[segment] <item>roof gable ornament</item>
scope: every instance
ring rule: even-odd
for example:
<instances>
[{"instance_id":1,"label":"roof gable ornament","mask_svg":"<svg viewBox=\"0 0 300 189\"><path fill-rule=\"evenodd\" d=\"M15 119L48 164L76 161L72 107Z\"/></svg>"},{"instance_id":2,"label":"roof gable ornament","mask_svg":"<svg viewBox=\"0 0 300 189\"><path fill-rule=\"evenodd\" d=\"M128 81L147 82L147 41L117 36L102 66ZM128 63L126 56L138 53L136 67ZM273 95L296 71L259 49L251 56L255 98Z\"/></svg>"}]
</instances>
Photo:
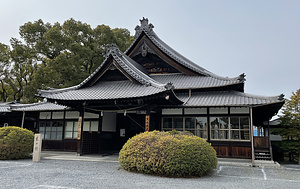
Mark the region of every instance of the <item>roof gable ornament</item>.
<instances>
[{"instance_id":1,"label":"roof gable ornament","mask_svg":"<svg viewBox=\"0 0 300 189\"><path fill-rule=\"evenodd\" d=\"M143 58L144 57L147 55L148 51L150 51L150 49L145 42L144 42L141 48Z\"/></svg>"},{"instance_id":2,"label":"roof gable ornament","mask_svg":"<svg viewBox=\"0 0 300 189\"><path fill-rule=\"evenodd\" d=\"M115 65L113 64L111 64L108 69L109 70L116 70L117 69Z\"/></svg>"},{"instance_id":3,"label":"roof gable ornament","mask_svg":"<svg viewBox=\"0 0 300 189\"><path fill-rule=\"evenodd\" d=\"M142 32L143 31L149 35L152 35L153 33L153 28L154 28L153 24L149 23L151 24L148 24L148 18L146 18L142 17L144 18L140 20L141 24L141 26L138 26L138 24L135 28L136 33L135 33L134 37L135 39L138 38L138 37Z\"/></svg>"},{"instance_id":4,"label":"roof gable ornament","mask_svg":"<svg viewBox=\"0 0 300 189\"><path fill-rule=\"evenodd\" d=\"M246 80L245 76L246 77L245 73L243 73L239 75L238 78L239 81L242 82L246 81Z\"/></svg>"},{"instance_id":5,"label":"roof gable ornament","mask_svg":"<svg viewBox=\"0 0 300 189\"><path fill-rule=\"evenodd\" d=\"M174 85L170 82L169 82L165 85L165 89L170 90L174 89Z\"/></svg>"},{"instance_id":6,"label":"roof gable ornament","mask_svg":"<svg viewBox=\"0 0 300 189\"><path fill-rule=\"evenodd\" d=\"M285 96L284 94L280 94L278 97L278 100L283 101Z\"/></svg>"},{"instance_id":7,"label":"roof gable ornament","mask_svg":"<svg viewBox=\"0 0 300 189\"><path fill-rule=\"evenodd\" d=\"M118 54L119 52L119 50L116 44L108 44L108 46L106 52L105 58L109 57L109 55L113 53Z\"/></svg>"}]
</instances>

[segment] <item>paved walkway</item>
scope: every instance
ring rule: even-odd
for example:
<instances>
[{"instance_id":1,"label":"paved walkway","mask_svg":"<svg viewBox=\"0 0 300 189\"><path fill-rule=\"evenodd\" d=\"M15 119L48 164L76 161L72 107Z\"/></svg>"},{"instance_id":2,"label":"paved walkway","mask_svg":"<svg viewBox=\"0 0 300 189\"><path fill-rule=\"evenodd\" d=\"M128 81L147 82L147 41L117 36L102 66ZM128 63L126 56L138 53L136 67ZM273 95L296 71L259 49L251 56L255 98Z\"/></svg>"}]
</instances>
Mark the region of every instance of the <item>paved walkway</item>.
<instances>
[{"instance_id":1,"label":"paved walkway","mask_svg":"<svg viewBox=\"0 0 300 189\"><path fill-rule=\"evenodd\" d=\"M98 162L118 162L118 154L107 154L103 155L99 154L89 154L81 156L77 155L77 153L76 152L72 152L52 151L42 151L42 159L61 160L83 161ZM252 165L251 159L244 159L224 158L218 158L218 164L221 165L243 166L251 167ZM255 161L255 166L259 167L280 168L280 164L276 162L270 161Z\"/></svg>"},{"instance_id":2,"label":"paved walkway","mask_svg":"<svg viewBox=\"0 0 300 189\"><path fill-rule=\"evenodd\" d=\"M229 162L223 159L219 161L219 165L207 175L197 178L172 178L131 172L123 170L118 162L108 162L117 160L117 155L105 156L83 156L78 158L75 153L43 153L44 158L68 158L81 161L70 161L55 159L43 159L39 162L33 162L29 159L19 160L0 160L0 189L7 189L76 189L132 189L138 188L147 189L184 189L189 188L206 189L210 188L217 189L233 189L274 188L298 189L300 184L300 165L293 165L293 167L284 168L268 168L225 165L220 163ZM83 161L83 158L90 161Z\"/></svg>"}]
</instances>

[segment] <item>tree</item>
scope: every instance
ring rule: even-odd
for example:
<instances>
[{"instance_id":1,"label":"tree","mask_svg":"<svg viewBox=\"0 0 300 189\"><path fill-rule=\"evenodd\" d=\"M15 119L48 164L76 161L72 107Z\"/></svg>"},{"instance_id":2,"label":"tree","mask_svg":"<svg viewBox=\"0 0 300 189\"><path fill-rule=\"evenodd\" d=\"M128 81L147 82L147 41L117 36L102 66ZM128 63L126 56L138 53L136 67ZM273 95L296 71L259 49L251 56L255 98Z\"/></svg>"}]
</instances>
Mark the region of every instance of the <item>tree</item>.
<instances>
[{"instance_id":1,"label":"tree","mask_svg":"<svg viewBox=\"0 0 300 189\"><path fill-rule=\"evenodd\" d=\"M11 39L11 50L5 45L0 46L0 54L9 54L9 58L1 61L6 61L8 66L5 72L1 73L1 101L5 101L9 99L20 101L24 103L36 101L34 97L38 89L57 88L62 88L77 85L92 73L103 61L106 50L109 44L114 43L124 52L132 42L133 38L128 30L119 28L112 29L108 26L100 25L93 29L90 25L75 20L71 18L62 24L58 23L51 24L45 23L41 20L26 23L20 27L20 34L22 41L15 38ZM6 96L9 89L11 91L10 95Z\"/></svg>"},{"instance_id":2,"label":"tree","mask_svg":"<svg viewBox=\"0 0 300 189\"><path fill-rule=\"evenodd\" d=\"M274 130L273 134L278 134L282 136L284 141L282 142L282 146L284 149L289 151L289 152L298 154L299 159L298 162L300 165L300 89L299 89L295 92L293 92L290 99L286 99L286 101L284 105L282 111L282 115L278 118L281 122L282 127Z\"/></svg>"},{"instance_id":3,"label":"tree","mask_svg":"<svg viewBox=\"0 0 300 189\"><path fill-rule=\"evenodd\" d=\"M0 95L1 101L6 101L7 97L7 94L6 85L4 81L4 80L6 77L7 64L9 60L9 54L8 56L9 48L7 45L0 43L0 82L1 86L0 91Z\"/></svg>"}]
</instances>

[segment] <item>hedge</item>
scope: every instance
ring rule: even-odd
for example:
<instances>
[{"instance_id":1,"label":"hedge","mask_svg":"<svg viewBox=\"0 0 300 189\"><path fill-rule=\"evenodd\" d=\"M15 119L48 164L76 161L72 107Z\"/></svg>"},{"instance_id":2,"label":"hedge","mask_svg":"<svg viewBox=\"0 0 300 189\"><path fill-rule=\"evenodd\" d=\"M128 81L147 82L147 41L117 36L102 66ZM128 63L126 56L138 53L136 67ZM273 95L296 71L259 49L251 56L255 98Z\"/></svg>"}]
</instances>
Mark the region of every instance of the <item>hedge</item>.
<instances>
[{"instance_id":1,"label":"hedge","mask_svg":"<svg viewBox=\"0 0 300 189\"><path fill-rule=\"evenodd\" d=\"M7 160L14 159L21 159L28 158L30 157L33 150L34 138L34 133L31 131L18 127L14 126L10 126L8 127L4 127L0 128L0 159L9 159Z\"/></svg>"},{"instance_id":2,"label":"hedge","mask_svg":"<svg viewBox=\"0 0 300 189\"><path fill-rule=\"evenodd\" d=\"M185 177L202 176L206 174L217 167L217 161L216 152L210 144L203 139L186 132L165 132L153 131L139 134L128 140L119 153L119 163L125 170L142 173L159 175L163 176L180 177Z\"/></svg>"}]
</instances>

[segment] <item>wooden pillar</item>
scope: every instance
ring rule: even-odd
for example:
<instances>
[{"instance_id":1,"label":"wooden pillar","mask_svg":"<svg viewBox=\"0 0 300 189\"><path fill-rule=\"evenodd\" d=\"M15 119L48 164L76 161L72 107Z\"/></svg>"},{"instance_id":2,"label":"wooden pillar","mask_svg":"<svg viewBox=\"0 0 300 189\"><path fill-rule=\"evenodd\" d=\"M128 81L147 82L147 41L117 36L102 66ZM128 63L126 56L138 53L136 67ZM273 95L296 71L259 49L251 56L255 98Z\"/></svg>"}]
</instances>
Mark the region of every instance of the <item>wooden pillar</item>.
<instances>
[{"instance_id":1,"label":"wooden pillar","mask_svg":"<svg viewBox=\"0 0 300 189\"><path fill-rule=\"evenodd\" d=\"M252 158L252 164L253 168L255 165L255 161L254 163L255 158L254 149L254 144L253 129L253 118L252 107L250 107L250 133L251 137L250 135L251 139L250 137L251 141L252 156L251 160Z\"/></svg>"},{"instance_id":2,"label":"wooden pillar","mask_svg":"<svg viewBox=\"0 0 300 189\"><path fill-rule=\"evenodd\" d=\"M269 146L271 158L272 162L273 160L273 153L271 141L270 134L270 124L268 119L268 138L269 140L268 139L269 143L270 148Z\"/></svg>"},{"instance_id":3,"label":"wooden pillar","mask_svg":"<svg viewBox=\"0 0 300 189\"><path fill-rule=\"evenodd\" d=\"M22 119L21 128L24 128L25 116L25 111L23 111Z\"/></svg>"},{"instance_id":4,"label":"wooden pillar","mask_svg":"<svg viewBox=\"0 0 300 189\"><path fill-rule=\"evenodd\" d=\"M210 142L211 140L211 129L210 120L211 122L209 112L209 108L207 108L207 141Z\"/></svg>"},{"instance_id":5,"label":"wooden pillar","mask_svg":"<svg viewBox=\"0 0 300 189\"><path fill-rule=\"evenodd\" d=\"M83 156L81 155L83 155L82 150L83 139L82 134L83 136L83 131L84 115L84 108L83 106L80 110L78 121L78 126L77 141L77 155Z\"/></svg>"}]
</instances>

